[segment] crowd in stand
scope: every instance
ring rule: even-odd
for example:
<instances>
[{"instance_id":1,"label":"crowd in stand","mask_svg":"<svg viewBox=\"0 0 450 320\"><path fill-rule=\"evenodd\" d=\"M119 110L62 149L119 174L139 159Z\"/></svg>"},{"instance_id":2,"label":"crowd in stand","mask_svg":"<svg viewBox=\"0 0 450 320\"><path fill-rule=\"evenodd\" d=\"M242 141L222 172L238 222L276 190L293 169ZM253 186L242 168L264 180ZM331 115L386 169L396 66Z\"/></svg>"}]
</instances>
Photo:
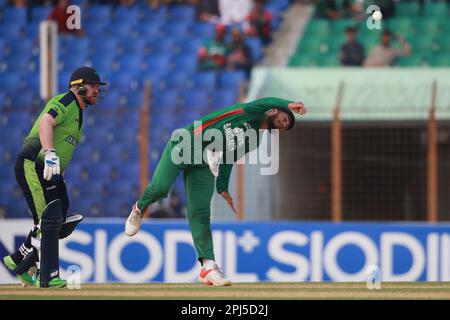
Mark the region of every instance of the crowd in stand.
<instances>
[{"instance_id":1,"label":"crowd in stand","mask_svg":"<svg viewBox=\"0 0 450 320\"><path fill-rule=\"evenodd\" d=\"M366 49L357 39L357 28L350 26L345 29L346 35L346 42L341 46L338 54L342 66L356 66L377 67L388 66L392 65L397 57L408 56L411 52L411 47L400 33L395 33L395 37L401 47L393 47L392 42L393 32L385 29L381 35L379 44L372 47L366 56ZM327 19L332 21L344 18L350 18L355 20L355 24L362 21L367 18L365 10L370 4L375 4L379 7L384 19L389 19L395 15L395 1L391 0L371 1L357 1L345 0L341 1L331 0L320 0L317 7L316 14L317 17Z\"/></svg>"}]
</instances>

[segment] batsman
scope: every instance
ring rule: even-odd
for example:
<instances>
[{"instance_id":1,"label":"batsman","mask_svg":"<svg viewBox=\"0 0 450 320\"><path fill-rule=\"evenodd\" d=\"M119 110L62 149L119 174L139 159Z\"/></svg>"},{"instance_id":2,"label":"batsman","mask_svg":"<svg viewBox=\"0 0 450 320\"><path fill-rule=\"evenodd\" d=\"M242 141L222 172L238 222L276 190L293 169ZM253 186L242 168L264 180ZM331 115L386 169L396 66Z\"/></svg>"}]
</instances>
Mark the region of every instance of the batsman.
<instances>
[{"instance_id":1,"label":"batsman","mask_svg":"<svg viewBox=\"0 0 450 320\"><path fill-rule=\"evenodd\" d=\"M65 287L67 282L59 277L59 253L58 246L59 240L69 236L83 217L79 215L67 216L69 205L69 199L64 179L62 175L71 161L74 151L82 136L83 126L83 110L89 106L97 103L100 96L100 86L104 85L95 69L88 67L81 67L72 73L69 85L69 91L58 95L49 100L23 143L21 151L16 159L15 168L16 179L24 195L33 219L34 226L28 234L24 243L13 253L3 258L4 262L8 269L15 273L24 285L43 287ZM29 271L36 267L37 272L32 275Z\"/></svg>"},{"instance_id":2,"label":"batsman","mask_svg":"<svg viewBox=\"0 0 450 320\"><path fill-rule=\"evenodd\" d=\"M198 259L202 266L199 275L198 280L208 285L221 286L231 286L231 281L227 279L215 261L210 221L210 208L215 186L217 191L225 200L233 212L237 212L228 189L229 180L234 162L240 159L239 155L243 155L257 148L260 143L260 138L253 144L245 137L249 130L256 132L258 137L261 130L278 130L284 132L292 129L295 123L294 112L302 115L307 111L302 103L276 98L265 98L246 103L239 103L212 113L184 128L184 134L181 140L175 133L167 144L153 175L151 183L147 186L140 198L133 206L125 226L125 233L129 236L135 235L140 229L143 213L149 205L166 196L179 173L183 171L189 225ZM208 132L216 138L210 140L206 139L195 140L202 136L208 136ZM189 161L179 161L180 158L189 159Z\"/></svg>"}]
</instances>

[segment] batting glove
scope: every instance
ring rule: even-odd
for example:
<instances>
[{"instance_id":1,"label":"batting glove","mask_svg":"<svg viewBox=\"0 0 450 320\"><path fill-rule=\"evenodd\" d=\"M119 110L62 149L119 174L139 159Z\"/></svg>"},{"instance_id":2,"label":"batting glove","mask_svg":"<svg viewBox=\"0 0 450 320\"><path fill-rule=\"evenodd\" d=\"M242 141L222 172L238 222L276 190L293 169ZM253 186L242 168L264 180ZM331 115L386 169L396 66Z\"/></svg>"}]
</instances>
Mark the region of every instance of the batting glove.
<instances>
[{"instance_id":1,"label":"batting glove","mask_svg":"<svg viewBox=\"0 0 450 320\"><path fill-rule=\"evenodd\" d=\"M44 165L44 171L43 176L45 180L49 181L58 177L60 173L60 163L59 158L56 154L56 151L53 149L46 149L42 151L45 156Z\"/></svg>"}]
</instances>

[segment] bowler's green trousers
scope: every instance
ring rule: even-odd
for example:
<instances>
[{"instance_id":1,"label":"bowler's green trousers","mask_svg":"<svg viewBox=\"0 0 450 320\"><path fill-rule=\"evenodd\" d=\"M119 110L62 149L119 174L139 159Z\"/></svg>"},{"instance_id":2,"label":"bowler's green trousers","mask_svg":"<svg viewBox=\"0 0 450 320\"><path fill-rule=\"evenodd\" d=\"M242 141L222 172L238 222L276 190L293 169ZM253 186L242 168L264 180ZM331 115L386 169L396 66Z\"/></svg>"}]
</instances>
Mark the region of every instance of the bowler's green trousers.
<instances>
[{"instance_id":1,"label":"bowler's green trousers","mask_svg":"<svg viewBox=\"0 0 450 320\"><path fill-rule=\"evenodd\" d=\"M202 262L202 258L214 260L214 256L212 236L210 224L210 211L211 201L214 190L214 177L208 166L195 166L184 164L176 164L172 161L171 154L175 142L169 141L166 146L154 173L151 182L146 188L140 198L137 205L142 212L151 204L167 196L176 178L182 170L184 174L184 183L186 196L188 219L194 244L196 249L199 261Z\"/></svg>"}]
</instances>

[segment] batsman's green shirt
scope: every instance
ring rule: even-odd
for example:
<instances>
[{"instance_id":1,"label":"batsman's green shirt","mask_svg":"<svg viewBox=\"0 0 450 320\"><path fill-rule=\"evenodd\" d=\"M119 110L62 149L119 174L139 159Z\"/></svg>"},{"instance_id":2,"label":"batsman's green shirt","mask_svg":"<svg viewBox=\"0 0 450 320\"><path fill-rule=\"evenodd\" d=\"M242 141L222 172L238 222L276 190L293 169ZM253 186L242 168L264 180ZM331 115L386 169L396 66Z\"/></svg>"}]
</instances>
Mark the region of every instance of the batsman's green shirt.
<instances>
[{"instance_id":1,"label":"batsman's green shirt","mask_svg":"<svg viewBox=\"0 0 450 320\"><path fill-rule=\"evenodd\" d=\"M248 103L239 103L226 108L221 109L215 112L211 113L200 119L201 125L192 124L186 127L194 138L192 139L191 152L194 156L194 139L201 134L204 136L208 130L214 129L219 130L224 138L223 141L222 151L243 155L257 148L260 142L258 138L257 143L249 145L248 139L240 140L239 137L244 135L247 130L252 129L256 130L257 137L259 137L258 133L267 111L273 108L287 108L292 101L271 97L258 99ZM216 184L217 193L221 193L228 190L228 186L233 164L223 160L219 165ZM202 153L207 146L211 144L211 141L202 141ZM193 163L201 163L203 159L192 159ZM204 162L196 166L207 166L208 164ZM238 150L245 147L245 151Z\"/></svg>"},{"instance_id":2,"label":"batsman's green shirt","mask_svg":"<svg viewBox=\"0 0 450 320\"><path fill-rule=\"evenodd\" d=\"M39 136L39 123L43 115L48 113L54 118L57 124L53 132L53 145L60 160L61 172L63 172L72 158L74 150L82 137L83 123L83 115L82 110L77 101L74 93L70 91L69 92L58 95L49 100L33 126L29 134L24 141L21 154L25 158L36 162L43 165L44 156L40 151L42 147Z\"/></svg>"}]
</instances>

